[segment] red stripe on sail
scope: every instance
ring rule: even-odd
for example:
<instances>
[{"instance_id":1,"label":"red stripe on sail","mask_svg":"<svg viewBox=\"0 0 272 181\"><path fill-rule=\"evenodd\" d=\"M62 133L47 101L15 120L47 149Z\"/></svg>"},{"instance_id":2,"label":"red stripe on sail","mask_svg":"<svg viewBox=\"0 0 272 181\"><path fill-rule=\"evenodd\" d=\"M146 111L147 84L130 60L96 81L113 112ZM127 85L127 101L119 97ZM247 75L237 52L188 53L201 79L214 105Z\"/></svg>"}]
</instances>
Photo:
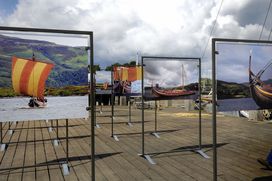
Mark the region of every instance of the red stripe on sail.
<instances>
[{"instance_id":1,"label":"red stripe on sail","mask_svg":"<svg viewBox=\"0 0 272 181\"><path fill-rule=\"evenodd\" d=\"M128 69L128 81L133 81L137 80L137 72L135 67L131 67L129 68Z\"/></svg>"},{"instance_id":2,"label":"red stripe on sail","mask_svg":"<svg viewBox=\"0 0 272 181\"><path fill-rule=\"evenodd\" d=\"M54 65L52 64L47 64L44 69L40 77L38 88L37 93L37 97L41 98L45 97L44 96L45 80L46 81L49 74Z\"/></svg>"},{"instance_id":3,"label":"red stripe on sail","mask_svg":"<svg viewBox=\"0 0 272 181\"><path fill-rule=\"evenodd\" d=\"M20 80L20 93L25 94L23 95L27 95L28 93L28 87L30 76L34 66L35 66L36 62L29 60L26 64L22 72Z\"/></svg>"},{"instance_id":4,"label":"red stripe on sail","mask_svg":"<svg viewBox=\"0 0 272 181\"><path fill-rule=\"evenodd\" d=\"M17 59L15 56L12 56L12 73L14 71L14 67L16 63Z\"/></svg>"}]
</instances>

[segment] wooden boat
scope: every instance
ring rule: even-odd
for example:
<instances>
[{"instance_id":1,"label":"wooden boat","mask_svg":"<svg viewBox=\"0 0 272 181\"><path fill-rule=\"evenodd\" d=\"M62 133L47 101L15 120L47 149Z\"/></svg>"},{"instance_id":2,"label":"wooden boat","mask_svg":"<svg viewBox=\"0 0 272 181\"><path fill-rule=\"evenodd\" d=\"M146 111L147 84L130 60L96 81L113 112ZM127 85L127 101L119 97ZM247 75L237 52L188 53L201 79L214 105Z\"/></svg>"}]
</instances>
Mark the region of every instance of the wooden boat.
<instances>
[{"instance_id":1,"label":"wooden boat","mask_svg":"<svg viewBox=\"0 0 272 181\"><path fill-rule=\"evenodd\" d=\"M13 56L12 59L12 83L14 91L19 94L26 96L30 96L31 98L28 104L30 108L31 107L45 107L47 103L47 101L44 97L44 95L45 83L54 65L51 63L47 63L42 61L36 60L34 54L32 58L33 59L28 59L20 58Z\"/></svg>"},{"instance_id":2,"label":"wooden boat","mask_svg":"<svg viewBox=\"0 0 272 181\"><path fill-rule=\"evenodd\" d=\"M152 87L152 92L157 95L160 96L170 97L185 96L192 95L196 93L193 91L189 91L184 89L180 90L173 90L161 89L157 87Z\"/></svg>"},{"instance_id":3,"label":"wooden boat","mask_svg":"<svg viewBox=\"0 0 272 181\"><path fill-rule=\"evenodd\" d=\"M250 54L249 61L249 84L251 95L254 100L259 107L263 109L271 109L272 107L272 86L271 84L267 84L262 81L261 78L262 75L265 71L272 63L272 62L270 62L261 70L255 75L252 71L251 68L251 56Z\"/></svg>"}]
</instances>

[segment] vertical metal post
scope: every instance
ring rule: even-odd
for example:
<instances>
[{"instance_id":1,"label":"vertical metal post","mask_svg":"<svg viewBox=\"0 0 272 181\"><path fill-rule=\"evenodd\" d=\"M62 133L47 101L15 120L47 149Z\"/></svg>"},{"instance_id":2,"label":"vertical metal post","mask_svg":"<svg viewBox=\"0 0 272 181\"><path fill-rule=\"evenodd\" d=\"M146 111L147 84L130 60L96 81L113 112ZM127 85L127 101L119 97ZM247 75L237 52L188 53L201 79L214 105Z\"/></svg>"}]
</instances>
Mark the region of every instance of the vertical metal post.
<instances>
[{"instance_id":1,"label":"vertical metal post","mask_svg":"<svg viewBox=\"0 0 272 181\"><path fill-rule=\"evenodd\" d=\"M157 100L155 100L155 133L157 133Z\"/></svg>"},{"instance_id":2,"label":"vertical metal post","mask_svg":"<svg viewBox=\"0 0 272 181\"><path fill-rule=\"evenodd\" d=\"M114 87L113 74L113 68L112 66L111 79L112 88L111 91L111 137L113 137L114 133L113 126L114 112L114 92L113 85Z\"/></svg>"},{"instance_id":3,"label":"vertical metal post","mask_svg":"<svg viewBox=\"0 0 272 181\"><path fill-rule=\"evenodd\" d=\"M66 119L66 161L68 165L69 157L69 148L68 135L68 119Z\"/></svg>"},{"instance_id":4,"label":"vertical metal post","mask_svg":"<svg viewBox=\"0 0 272 181\"><path fill-rule=\"evenodd\" d=\"M102 105L103 99L102 98L102 94L100 94L100 114L102 114Z\"/></svg>"},{"instance_id":5,"label":"vertical metal post","mask_svg":"<svg viewBox=\"0 0 272 181\"><path fill-rule=\"evenodd\" d=\"M10 130L11 126L11 122L9 120L9 124L8 122L9 126L8 130Z\"/></svg>"},{"instance_id":6,"label":"vertical metal post","mask_svg":"<svg viewBox=\"0 0 272 181\"><path fill-rule=\"evenodd\" d=\"M0 144L3 144L3 131L2 122L0 122Z\"/></svg>"},{"instance_id":7,"label":"vertical metal post","mask_svg":"<svg viewBox=\"0 0 272 181\"><path fill-rule=\"evenodd\" d=\"M202 101L201 94L201 84L202 86L201 81L201 59L199 59L199 65L198 63L199 71L199 81L198 85L199 93L199 149L202 149L202 124L201 109L201 105L202 107L201 102Z\"/></svg>"},{"instance_id":8,"label":"vertical metal post","mask_svg":"<svg viewBox=\"0 0 272 181\"><path fill-rule=\"evenodd\" d=\"M91 147L92 169L92 181L95 181L95 97L94 90L95 92L94 81L94 76L93 78L94 72L94 59L93 61L94 55L93 38L93 34L94 33L90 34L90 66L91 78L90 76L91 82L90 86L91 100L91 136Z\"/></svg>"},{"instance_id":9,"label":"vertical metal post","mask_svg":"<svg viewBox=\"0 0 272 181\"><path fill-rule=\"evenodd\" d=\"M141 101L142 115L142 156L146 155L145 154L144 143L144 77L143 73L144 75L143 71L144 73L143 68L143 57L141 57L141 70L142 68L141 73L142 80L141 91L141 97L142 97Z\"/></svg>"},{"instance_id":10,"label":"vertical metal post","mask_svg":"<svg viewBox=\"0 0 272 181\"><path fill-rule=\"evenodd\" d=\"M212 127L213 145L213 180L216 181L217 181L217 140L216 119L216 97L217 93L216 84L216 62L215 52L216 54L215 45L215 41L216 40L212 39Z\"/></svg>"},{"instance_id":11,"label":"vertical metal post","mask_svg":"<svg viewBox=\"0 0 272 181\"><path fill-rule=\"evenodd\" d=\"M129 95L128 102L129 106L128 104L129 107L129 119L128 124L131 125L131 99Z\"/></svg>"},{"instance_id":12,"label":"vertical metal post","mask_svg":"<svg viewBox=\"0 0 272 181\"><path fill-rule=\"evenodd\" d=\"M56 119L56 130L57 136L57 140L59 140L59 134L58 123L58 119Z\"/></svg>"}]
</instances>

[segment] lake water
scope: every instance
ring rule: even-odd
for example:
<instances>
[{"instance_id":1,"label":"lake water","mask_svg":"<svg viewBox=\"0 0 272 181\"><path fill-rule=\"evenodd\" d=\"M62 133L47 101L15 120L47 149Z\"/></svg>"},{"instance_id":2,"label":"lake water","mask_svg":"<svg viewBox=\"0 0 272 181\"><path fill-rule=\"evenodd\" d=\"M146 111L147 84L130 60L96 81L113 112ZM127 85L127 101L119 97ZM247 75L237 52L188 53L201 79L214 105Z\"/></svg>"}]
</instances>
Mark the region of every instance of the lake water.
<instances>
[{"instance_id":1,"label":"lake water","mask_svg":"<svg viewBox=\"0 0 272 181\"><path fill-rule=\"evenodd\" d=\"M88 116L88 111L85 110L88 104L88 96L70 96L68 97L47 97L48 102L47 107L43 108L29 108L28 106L29 98L6 98L0 99L0 122L11 121L39 120L53 119L80 118L84 118Z\"/></svg>"},{"instance_id":2,"label":"lake water","mask_svg":"<svg viewBox=\"0 0 272 181\"><path fill-rule=\"evenodd\" d=\"M252 98L240 98L238 99L228 99L218 100L217 102L219 106L217 108L218 111L232 111L249 110L258 110L259 108L259 107Z\"/></svg>"}]
</instances>

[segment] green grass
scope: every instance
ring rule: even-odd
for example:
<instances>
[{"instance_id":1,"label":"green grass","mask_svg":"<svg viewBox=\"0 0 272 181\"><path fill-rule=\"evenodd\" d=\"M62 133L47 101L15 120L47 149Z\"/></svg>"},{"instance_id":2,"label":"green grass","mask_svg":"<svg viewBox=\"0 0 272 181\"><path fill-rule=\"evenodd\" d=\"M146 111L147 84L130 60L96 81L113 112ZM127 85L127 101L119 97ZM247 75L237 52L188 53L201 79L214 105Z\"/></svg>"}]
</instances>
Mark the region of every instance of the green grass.
<instances>
[{"instance_id":1,"label":"green grass","mask_svg":"<svg viewBox=\"0 0 272 181\"><path fill-rule=\"evenodd\" d=\"M55 88L46 88L45 95L46 96L65 96L84 95L88 94L88 86L65 86L67 87ZM15 97L19 95L17 94L16 94L12 88L0 88L0 97Z\"/></svg>"}]
</instances>

